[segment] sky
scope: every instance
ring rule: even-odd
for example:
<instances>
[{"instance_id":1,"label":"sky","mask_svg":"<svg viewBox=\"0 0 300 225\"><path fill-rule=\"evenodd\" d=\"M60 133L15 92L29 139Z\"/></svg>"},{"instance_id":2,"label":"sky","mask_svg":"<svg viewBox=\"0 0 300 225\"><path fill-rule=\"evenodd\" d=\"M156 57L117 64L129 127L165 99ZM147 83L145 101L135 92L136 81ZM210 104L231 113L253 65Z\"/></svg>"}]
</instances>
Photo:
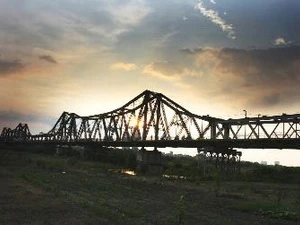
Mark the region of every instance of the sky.
<instances>
[{"instance_id":1,"label":"sky","mask_svg":"<svg viewBox=\"0 0 300 225\"><path fill-rule=\"evenodd\" d=\"M300 0L254 0L250 1L230 0L59 0L0 0L0 129L5 126L15 127L20 121L28 123L33 133L48 132L63 111L75 112L80 115L90 115L102 113L119 107L146 89L162 93L196 114L228 118L244 117L244 109L248 111L248 116L287 114L300 113L300 104L298 100L300 93L300 29ZM300 165L300 153L295 162L295 156L286 159L286 164Z\"/></svg>"}]
</instances>

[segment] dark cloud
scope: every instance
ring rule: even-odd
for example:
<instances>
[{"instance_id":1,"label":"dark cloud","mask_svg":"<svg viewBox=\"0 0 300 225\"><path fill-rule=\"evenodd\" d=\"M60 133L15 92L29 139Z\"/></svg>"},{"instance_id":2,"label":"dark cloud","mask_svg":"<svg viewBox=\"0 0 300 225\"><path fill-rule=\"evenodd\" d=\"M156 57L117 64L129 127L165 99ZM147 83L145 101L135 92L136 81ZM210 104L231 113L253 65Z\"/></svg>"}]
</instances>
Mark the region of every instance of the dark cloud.
<instances>
[{"instance_id":1,"label":"dark cloud","mask_svg":"<svg viewBox=\"0 0 300 225\"><path fill-rule=\"evenodd\" d=\"M49 126L53 126L57 118L45 117L35 114L28 114L20 112L9 110L1 110L0 113L0 129L1 129L8 124L9 125L13 128L19 123L28 123L29 127L31 123L42 123Z\"/></svg>"},{"instance_id":2,"label":"dark cloud","mask_svg":"<svg viewBox=\"0 0 300 225\"><path fill-rule=\"evenodd\" d=\"M263 96L261 100L261 104L267 106L272 106L276 105L280 103L280 95L279 93L276 93L272 94L268 96Z\"/></svg>"},{"instance_id":3,"label":"dark cloud","mask_svg":"<svg viewBox=\"0 0 300 225\"><path fill-rule=\"evenodd\" d=\"M90 0L87 2L69 0L65 0L60 2L42 0L37 2L33 0L29 0L24 3L23 7L18 7L18 0L13 0L9 1L1 1L0 18L1 36L0 35L1 51L12 58L26 58L27 61L34 58L41 56L40 60L44 60L50 63L55 63L56 59L47 55L47 52L54 52L58 55L62 54L64 56L71 55L75 57L86 59L82 51L87 51L93 58L95 55L102 54L102 50L112 49L118 41L120 35L130 31L141 22L142 19L150 13L150 9L147 3L143 1L123 1L120 3L117 1L106 1Z\"/></svg>"},{"instance_id":4,"label":"dark cloud","mask_svg":"<svg viewBox=\"0 0 300 225\"><path fill-rule=\"evenodd\" d=\"M187 54L195 54L200 53L204 51L204 49L200 48L191 49L187 48L182 48L180 51Z\"/></svg>"},{"instance_id":5,"label":"dark cloud","mask_svg":"<svg viewBox=\"0 0 300 225\"><path fill-rule=\"evenodd\" d=\"M296 82L300 83L300 46L289 46L291 47L286 47L262 49L253 49L249 50L243 49L226 48L222 49L207 49L203 48L191 49L182 49L181 52L195 55L198 67L200 68L204 67L206 68L209 63L210 67L209 70L220 76L233 75L236 77L242 78L244 81L243 86L250 86L254 83L257 85L269 83L272 84L277 83L281 85L286 82L291 83Z\"/></svg>"},{"instance_id":6,"label":"dark cloud","mask_svg":"<svg viewBox=\"0 0 300 225\"><path fill-rule=\"evenodd\" d=\"M44 60L50 63L57 64L57 62L52 56L48 55L43 55L39 57L39 59Z\"/></svg>"},{"instance_id":7,"label":"dark cloud","mask_svg":"<svg viewBox=\"0 0 300 225\"><path fill-rule=\"evenodd\" d=\"M25 65L18 60L8 61L10 60L0 60L0 76L4 76L13 74L18 73L24 69Z\"/></svg>"},{"instance_id":8,"label":"dark cloud","mask_svg":"<svg viewBox=\"0 0 300 225\"><path fill-rule=\"evenodd\" d=\"M237 49L231 48L215 49L211 48L183 49L180 51L184 54L194 57L196 67L204 76L200 80L202 87L214 91L215 96L228 96L227 100L239 99L252 107L269 106L274 106L282 104L296 104L300 93L299 87L300 83L300 46L286 46L284 47L262 49Z\"/></svg>"},{"instance_id":9,"label":"dark cloud","mask_svg":"<svg viewBox=\"0 0 300 225\"><path fill-rule=\"evenodd\" d=\"M34 121L35 116L31 115L27 115L19 112L13 111L0 111L0 120L11 121L16 121L16 120L20 122L22 122L24 120L30 121Z\"/></svg>"},{"instance_id":10,"label":"dark cloud","mask_svg":"<svg viewBox=\"0 0 300 225\"><path fill-rule=\"evenodd\" d=\"M299 81L300 76L299 72L300 64L300 46L290 46L292 47L280 48L258 49L251 50L231 49L222 49L218 54L218 58L220 61L217 67L224 71L229 71L233 73L239 74L249 81L254 80L263 82L282 81L282 79L289 79Z\"/></svg>"}]
</instances>

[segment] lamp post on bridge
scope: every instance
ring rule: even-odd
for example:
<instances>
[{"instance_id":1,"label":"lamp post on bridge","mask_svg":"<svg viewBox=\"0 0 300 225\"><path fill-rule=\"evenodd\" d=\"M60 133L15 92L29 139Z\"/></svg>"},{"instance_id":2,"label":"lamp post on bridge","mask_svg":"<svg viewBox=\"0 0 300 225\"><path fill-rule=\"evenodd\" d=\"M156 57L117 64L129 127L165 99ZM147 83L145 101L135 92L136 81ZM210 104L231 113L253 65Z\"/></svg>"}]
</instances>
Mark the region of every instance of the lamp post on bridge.
<instances>
[{"instance_id":1,"label":"lamp post on bridge","mask_svg":"<svg viewBox=\"0 0 300 225\"><path fill-rule=\"evenodd\" d=\"M247 110L244 109L243 111L245 112L245 118L247 118Z\"/></svg>"}]
</instances>

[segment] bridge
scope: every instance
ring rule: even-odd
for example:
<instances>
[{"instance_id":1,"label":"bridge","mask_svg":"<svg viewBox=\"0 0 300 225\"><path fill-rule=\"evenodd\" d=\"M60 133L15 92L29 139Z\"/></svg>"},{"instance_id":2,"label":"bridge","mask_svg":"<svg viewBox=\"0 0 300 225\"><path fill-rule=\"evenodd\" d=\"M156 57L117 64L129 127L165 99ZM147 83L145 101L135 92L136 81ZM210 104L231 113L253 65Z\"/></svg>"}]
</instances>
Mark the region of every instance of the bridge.
<instances>
[{"instance_id":1,"label":"bridge","mask_svg":"<svg viewBox=\"0 0 300 225\"><path fill-rule=\"evenodd\" d=\"M121 107L110 112L88 116L80 116L75 113L63 112L51 130L47 133L43 133L32 135L27 124L19 124L15 129L7 128L3 128L0 137L0 143L5 144L37 144L97 146L110 147L152 147L156 148L173 147L179 147L205 149L213 149L212 152L226 152L234 148L270 148L283 149L287 148L300 149L300 114L287 115L285 114L274 116L248 117L236 119L225 119L213 117L206 115L198 115L191 112L161 93L158 93L146 90Z\"/></svg>"}]
</instances>

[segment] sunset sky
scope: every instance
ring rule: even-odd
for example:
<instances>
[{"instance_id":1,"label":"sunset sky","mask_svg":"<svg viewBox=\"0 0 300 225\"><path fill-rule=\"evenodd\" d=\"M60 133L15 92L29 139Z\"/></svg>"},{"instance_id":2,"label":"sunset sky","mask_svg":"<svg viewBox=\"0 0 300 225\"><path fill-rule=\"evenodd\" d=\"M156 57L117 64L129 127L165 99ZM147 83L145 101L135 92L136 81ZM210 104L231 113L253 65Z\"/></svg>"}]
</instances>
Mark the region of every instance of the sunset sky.
<instances>
[{"instance_id":1,"label":"sunset sky","mask_svg":"<svg viewBox=\"0 0 300 225\"><path fill-rule=\"evenodd\" d=\"M248 111L248 116L300 113L300 0L254 0L250 1L232 0L61 0L0 0L0 130L4 126L14 127L20 122L28 123L33 133L46 132L50 129L63 111L75 112L80 115L89 115L102 113L117 108L146 89L162 93L196 114L209 115L225 118L238 118L244 116L244 109ZM297 151L298 162L300 167L300 155Z\"/></svg>"}]
</instances>

